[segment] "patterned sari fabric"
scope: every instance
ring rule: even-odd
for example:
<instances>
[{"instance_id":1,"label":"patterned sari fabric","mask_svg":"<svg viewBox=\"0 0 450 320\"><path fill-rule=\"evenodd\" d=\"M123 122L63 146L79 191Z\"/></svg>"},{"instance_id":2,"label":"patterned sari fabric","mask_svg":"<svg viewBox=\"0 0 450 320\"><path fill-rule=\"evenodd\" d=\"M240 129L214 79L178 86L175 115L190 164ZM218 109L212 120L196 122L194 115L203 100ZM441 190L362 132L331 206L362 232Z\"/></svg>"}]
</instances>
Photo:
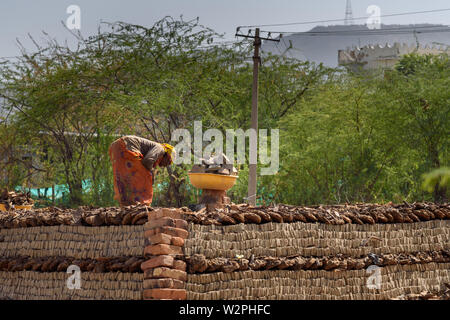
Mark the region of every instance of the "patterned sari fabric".
<instances>
[{"instance_id":1,"label":"patterned sari fabric","mask_svg":"<svg viewBox=\"0 0 450 320\"><path fill-rule=\"evenodd\" d=\"M143 155L141 153L129 151L126 147L125 143L121 138L112 143L109 149L109 155L112 163L114 178L114 182L115 200L119 201L120 205L123 206L139 203L143 203L149 205L152 203L153 194L152 179L152 175L148 169L142 164Z\"/></svg>"}]
</instances>

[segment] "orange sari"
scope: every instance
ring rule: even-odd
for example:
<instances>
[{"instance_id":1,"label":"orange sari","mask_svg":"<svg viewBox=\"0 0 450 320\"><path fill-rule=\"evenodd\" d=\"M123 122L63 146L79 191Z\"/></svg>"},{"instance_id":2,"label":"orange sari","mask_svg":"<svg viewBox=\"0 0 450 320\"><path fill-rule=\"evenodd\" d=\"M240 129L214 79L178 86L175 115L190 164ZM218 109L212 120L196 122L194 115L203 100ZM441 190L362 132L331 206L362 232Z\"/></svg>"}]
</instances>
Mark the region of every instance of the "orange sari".
<instances>
[{"instance_id":1,"label":"orange sari","mask_svg":"<svg viewBox=\"0 0 450 320\"><path fill-rule=\"evenodd\" d=\"M115 194L114 199L118 201L122 207L123 206L141 203L151 205L153 196L153 188L152 175L148 169L142 164L143 155L141 153L129 151L126 147L125 143L121 138L112 143L109 149L109 155L112 163L114 179L114 188ZM153 165L156 166L159 160Z\"/></svg>"}]
</instances>

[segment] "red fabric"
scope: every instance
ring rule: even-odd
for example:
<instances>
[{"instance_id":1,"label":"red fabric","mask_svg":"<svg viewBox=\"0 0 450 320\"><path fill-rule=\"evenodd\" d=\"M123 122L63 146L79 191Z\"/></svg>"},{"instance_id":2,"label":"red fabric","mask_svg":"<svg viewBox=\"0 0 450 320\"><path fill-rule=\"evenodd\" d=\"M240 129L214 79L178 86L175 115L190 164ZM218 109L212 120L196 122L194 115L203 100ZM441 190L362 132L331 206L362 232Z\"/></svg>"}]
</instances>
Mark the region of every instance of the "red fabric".
<instances>
[{"instance_id":1,"label":"red fabric","mask_svg":"<svg viewBox=\"0 0 450 320\"><path fill-rule=\"evenodd\" d=\"M112 163L114 179L114 188L115 194L114 199L118 201L121 206L129 205L139 203L150 205L153 197L152 176L149 170L143 166L142 161L143 157L142 153L129 151L126 147L125 143L121 138L112 143L109 149L109 155Z\"/></svg>"}]
</instances>

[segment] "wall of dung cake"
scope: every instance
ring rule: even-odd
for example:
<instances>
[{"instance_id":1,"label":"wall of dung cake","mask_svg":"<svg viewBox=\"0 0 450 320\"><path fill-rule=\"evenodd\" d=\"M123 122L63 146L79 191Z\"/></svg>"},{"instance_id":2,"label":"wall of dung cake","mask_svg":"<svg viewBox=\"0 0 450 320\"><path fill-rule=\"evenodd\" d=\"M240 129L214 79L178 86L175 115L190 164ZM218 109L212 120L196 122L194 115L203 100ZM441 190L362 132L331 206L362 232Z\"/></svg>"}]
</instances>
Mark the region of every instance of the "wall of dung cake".
<instances>
[{"instance_id":1,"label":"wall of dung cake","mask_svg":"<svg viewBox=\"0 0 450 320\"><path fill-rule=\"evenodd\" d=\"M416 294L426 290L439 290L443 284L450 282L450 263L442 264L431 263L423 265L398 265L381 268L381 289L369 289L367 282L371 274L363 270L358 270L334 272L320 270L296 271L278 270L270 271L247 271L227 273L189 274L187 284L187 299L197 300L224 299L228 300L255 299L286 300L294 299L299 300L349 300L353 299L372 300L381 300L394 298L406 294Z\"/></svg>"},{"instance_id":2,"label":"wall of dung cake","mask_svg":"<svg viewBox=\"0 0 450 320\"><path fill-rule=\"evenodd\" d=\"M406 253L437 250L448 250L450 246L450 222L446 220L435 220L425 222L411 223L360 225L351 224L335 225L296 222L292 223L242 224L226 226L189 224L189 238L185 242L184 251L187 257L198 253L208 258L235 258L239 256L249 259L252 255L259 257L313 256L317 257L342 254L352 257L359 257L370 254ZM390 299L401 295L441 289L444 283L450 283L450 263L425 263L424 264L404 265L399 264L380 268L382 279L380 289L369 289L366 284L371 273L364 270L258 270L234 271L229 273L219 272L189 274L186 287L187 299L361 299Z\"/></svg>"},{"instance_id":3,"label":"wall of dung cake","mask_svg":"<svg viewBox=\"0 0 450 320\"><path fill-rule=\"evenodd\" d=\"M101 273L81 272L81 278L80 289L69 289L67 285L67 280L71 275L64 272L46 272L21 271L19 272L0 272L1 285L0 286L0 299L29 300L74 300L81 299L86 300L93 299L97 300L101 299L114 300L141 300L143 288L143 273Z\"/></svg>"},{"instance_id":4,"label":"wall of dung cake","mask_svg":"<svg viewBox=\"0 0 450 320\"><path fill-rule=\"evenodd\" d=\"M58 256L65 256L77 258L90 258L124 256L143 256L144 240L144 230L142 225L134 226L105 226L101 227L67 226L61 225L59 226L46 226L26 228L8 229L0 229L0 256L6 257L23 256L37 257Z\"/></svg>"},{"instance_id":5,"label":"wall of dung cake","mask_svg":"<svg viewBox=\"0 0 450 320\"><path fill-rule=\"evenodd\" d=\"M0 229L0 258L28 256L34 258L61 257L69 257L77 259L92 259L118 257L143 257L145 242L143 225L109 226L94 227L86 226L71 226L59 225L9 229ZM140 272L81 272L81 289L68 289L67 280L72 275L64 272L50 272L18 271L12 272L0 271L0 299L19 299L23 300L34 299L97 299L142 300L144 274Z\"/></svg>"},{"instance_id":6,"label":"wall of dung cake","mask_svg":"<svg viewBox=\"0 0 450 320\"><path fill-rule=\"evenodd\" d=\"M287 256L292 255L317 256L343 254L357 257L371 253L375 254L438 250L448 248L450 243L450 220L435 220L426 222L403 224L390 224L358 225L351 224L339 225L316 224L299 222L291 223L241 224L229 226L222 226L190 224L189 229L189 237L185 242L184 250L186 255L202 254L209 258L221 257L233 258L237 255L242 255L247 258L253 254L257 256ZM372 236L381 240L369 240Z\"/></svg>"}]
</instances>

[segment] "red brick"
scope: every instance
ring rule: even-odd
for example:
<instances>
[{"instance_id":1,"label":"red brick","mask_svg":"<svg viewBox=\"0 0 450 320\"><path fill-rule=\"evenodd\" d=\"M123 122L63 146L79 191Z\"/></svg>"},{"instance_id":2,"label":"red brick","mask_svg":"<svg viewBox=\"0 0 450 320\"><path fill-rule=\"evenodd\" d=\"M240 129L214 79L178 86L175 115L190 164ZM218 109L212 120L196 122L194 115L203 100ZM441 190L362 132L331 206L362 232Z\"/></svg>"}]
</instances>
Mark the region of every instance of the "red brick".
<instances>
[{"instance_id":1,"label":"red brick","mask_svg":"<svg viewBox=\"0 0 450 320\"><path fill-rule=\"evenodd\" d=\"M184 219L185 214L181 209L171 208L158 208L153 211L148 213L149 219L149 220L154 219L158 219L162 217L169 217L173 219Z\"/></svg>"},{"instance_id":2,"label":"red brick","mask_svg":"<svg viewBox=\"0 0 450 320\"><path fill-rule=\"evenodd\" d=\"M144 290L143 297L145 299L154 299L158 300L163 299L178 300L186 300L186 290L182 289L173 289L159 288L157 289L148 289Z\"/></svg>"},{"instance_id":3,"label":"red brick","mask_svg":"<svg viewBox=\"0 0 450 320\"><path fill-rule=\"evenodd\" d=\"M146 223L144 225L144 230L148 230L152 229L166 226L179 228L187 230L188 229L188 225L187 221L180 219L175 219L167 217L160 217L162 218L155 219L151 219Z\"/></svg>"},{"instance_id":4,"label":"red brick","mask_svg":"<svg viewBox=\"0 0 450 320\"><path fill-rule=\"evenodd\" d=\"M161 215L162 211L160 208L159 208L157 209L156 209L150 212L148 212L148 217L149 221L151 220L158 219L163 216Z\"/></svg>"},{"instance_id":5,"label":"red brick","mask_svg":"<svg viewBox=\"0 0 450 320\"><path fill-rule=\"evenodd\" d=\"M162 218L155 219L151 219L146 223L144 225L144 230L147 230L157 228L163 226L168 226L175 227L175 220L171 218L167 217L160 217Z\"/></svg>"},{"instance_id":6,"label":"red brick","mask_svg":"<svg viewBox=\"0 0 450 320\"><path fill-rule=\"evenodd\" d=\"M181 260L174 260L172 268L173 267L175 269L182 271L186 271L186 266L187 268L186 262L185 262Z\"/></svg>"},{"instance_id":7,"label":"red brick","mask_svg":"<svg viewBox=\"0 0 450 320\"><path fill-rule=\"evenodd\" d=\"M188 222L186 220L178 219L174 219L175 223L175 227L178 228L188 230Z\"/></svg>"},{"instance_id":8,"label":"red brick","mask_svg":"<svg viewBox=\"0 0 450 320\"><path fill-rule=\"evenodd\" d=\"M184 246L184 239L180 237L172 237L171 240L171 244L175 246L180 246L180 247Z\"/></svg>"},{"instance_id":9,"label":"red brick","mask_svg":"<svg viewBox=\"0 0 450 320\"><path fill-rule=\"evenodd\" d=\"M155 234L162 233L177 237L179 237L185 239L188 237L188 231L183 229L166 226L165 226L157 228L146 230L144 234L145 238L149 238L150 236Z\"/></svg>"},{"instance_id":10,"label":"red brick","mask_svg":"<svg viewBox=\"0 0 450 320\"><path fill-rule=\"evenodd\" d=\"M148 254L149 255L178 255L183 253L182 248L182 247L175 246L164 244L158 244L154 245L146 246L144 250L144 255Z\"/></svg>"},{"instance_id":11,"label":"red brick","mask_svg":"<svg viewBox=\"0 0 450 320\"><path fill-rule=\"evenodd\" d=\"M153 235L152 235L149 237L148 238L150 244L171 244L172 240L172 236L162 233L158 233Z\"/></svg>"},{"instance_id":12,"label":"red brick","mask_svg":"<svg viewBox=\"0 0 450 320\"><path fill-rule=\"evenodd\" d=\"M170 278L182 281L186 281L187 279L187 273L183 271L164 267L158 267L153 269L149 269L144 272L144 279L165 278Z\"/></svg>"},{"instance_id":13,"label":"red brick","mask_svg":"<svg viewBox=\"0 0 450 320\"><path fill-rule=\"evenodd\" d=\"M174 259L172 256L166 255L159 255L161 256L157 256L150 258L152 259L147 260L141 264L141 269L144 271L152 268L159 267L173 267L174 263Z\"/></svg>"},{"instance_id":14,"label":"red brick","mask_svg":"<svg viewBox=\"0 0 450 320\"><path fill-rule=\"evenodd\" d=\"M163 288L180 289L184 289L185 287L185 282L176 279L166 278L160 278L158 279L145 279L144 282L144 289Z\"/></svg>"}]
</instances>

